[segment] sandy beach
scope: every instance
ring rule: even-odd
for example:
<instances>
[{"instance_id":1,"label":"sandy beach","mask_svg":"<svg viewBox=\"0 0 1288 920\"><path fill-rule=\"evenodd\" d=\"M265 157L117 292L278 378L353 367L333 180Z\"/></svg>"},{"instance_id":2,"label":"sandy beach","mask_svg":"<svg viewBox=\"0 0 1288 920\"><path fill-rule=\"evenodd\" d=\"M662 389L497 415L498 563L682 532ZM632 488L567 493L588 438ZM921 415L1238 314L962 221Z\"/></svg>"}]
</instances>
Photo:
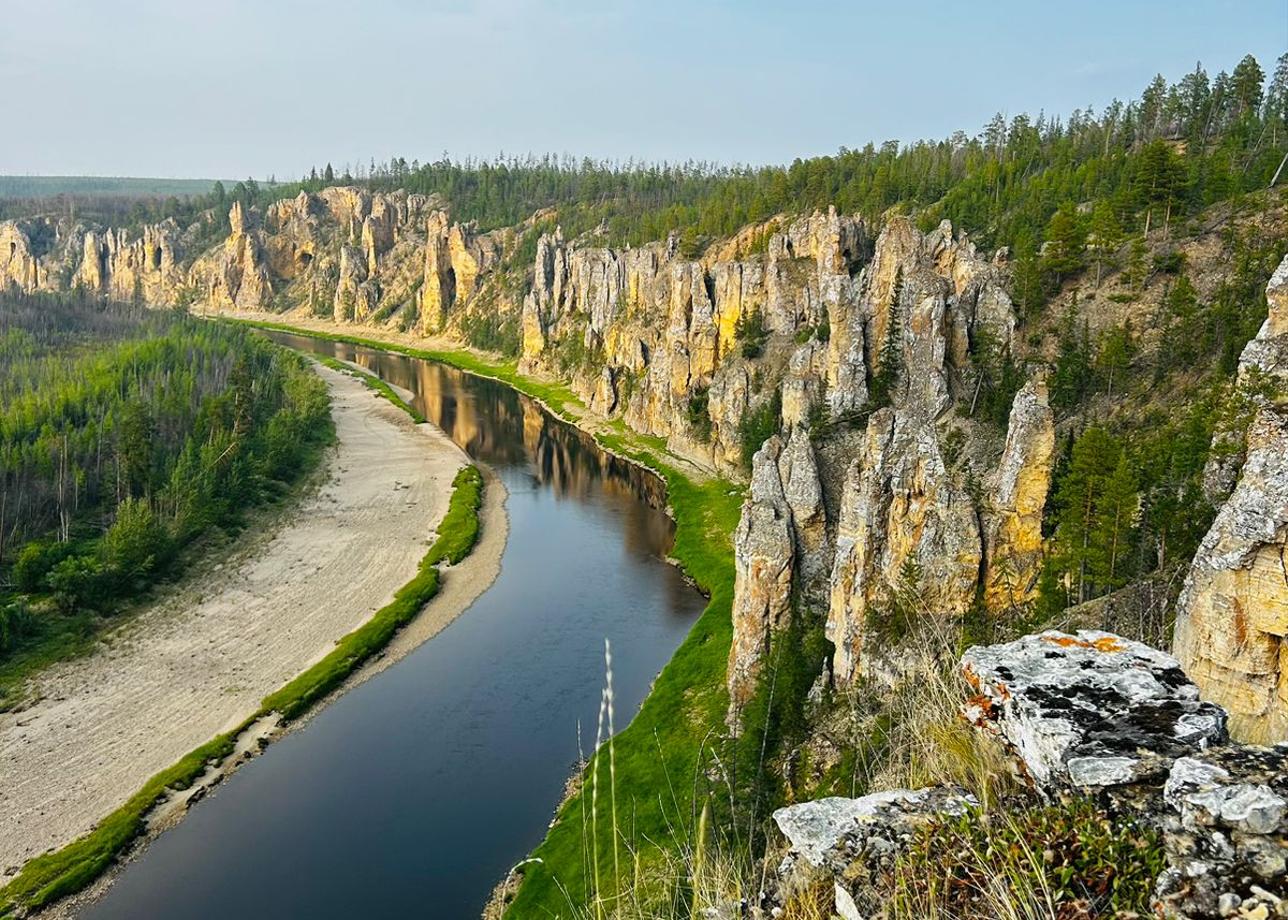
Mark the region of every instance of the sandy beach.
<instances>
[{"instance_id":1,"label":"sandy beach","mask_svg":"<svg viewBox=\"0 0 1288 920\"><path fill-rule=\"evenodd\" d=\"M266 533L245 533L235 552L221 563L198 571L147 609L128 617L91 655L51 667L34 680L29 704L0 718L0 882L35 855L69 843L126 800L147 778L214 736L237 725L256 710L261 699L328 652L334 641L366 620L413 576L433 531L446 510L452 477L469 458L435 427L418 424L352 377L319 367L331 390L338 443L325 460L324 483ZM373 675L439 631L489 586L499 570L506 534L503 485L488 474L480 544L469 558L445 572L442 592L382 655L352 678L349 685Z\"/></svg>"}]
</instances>

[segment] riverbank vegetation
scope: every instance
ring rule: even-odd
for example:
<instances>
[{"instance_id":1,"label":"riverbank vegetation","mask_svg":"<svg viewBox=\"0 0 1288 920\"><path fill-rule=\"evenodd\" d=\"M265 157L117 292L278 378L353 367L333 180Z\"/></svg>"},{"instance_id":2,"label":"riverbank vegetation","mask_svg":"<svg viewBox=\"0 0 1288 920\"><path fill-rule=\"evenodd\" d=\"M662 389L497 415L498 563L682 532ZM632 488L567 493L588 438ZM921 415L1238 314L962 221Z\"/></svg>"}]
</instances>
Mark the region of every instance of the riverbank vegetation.
<instances>
[{"instance_id":1,"label":"riverbank vegetation","mask_svg":"<svg viewBox=\"0 0 1288 920\"><path fill-rule=\"evenodd\" d=\"M242 330L201 322L176 313L107 305L78 298L0 294L0 694L8 695L32 669L81 649L116 611L184 567L198 541L218 531L238 528L249 510L281 497L314 464L333 435L326 389L302 357Z\"/></svg>"},{"instance_id":2,"label":"riverbank vegetation","mask_svg":"<svg viewBox=\"0 0 1288 920\"><path fill-rule=\"evenodd\" d=\"M625 859L657 863L673 858L673 830L692 825L709 790L693 782L714 738L722 731L728 702L724 671L732 637L731 613L734 583L732 535L740 513L743 488L717 477L704 477L669 459L663 439L633 432L619 420L606 428L587 426L603 448L653 470L667 485L668 503L677 527L671 557L709 598L706 608L670 662L660 673L637 715L612 740L613 789L622 790L611 807L595 793L606 796L610 766L608 745L585 766L575 792L562 804L548 836L524 865L524 879L516 899L505 907L508 916L521 917L571 912L569 906L588 903L597 896L609 900L626 887ZM520 375L512 362L491 361L472 352L422 349L358 336L257 321L230 320L235 323L388 351L434 361L503 382L541 401L567 421L584 424L585 407L566 385ZM603 844L597 848L588 846L592 835Z\"/></svg>"}]
</instances>

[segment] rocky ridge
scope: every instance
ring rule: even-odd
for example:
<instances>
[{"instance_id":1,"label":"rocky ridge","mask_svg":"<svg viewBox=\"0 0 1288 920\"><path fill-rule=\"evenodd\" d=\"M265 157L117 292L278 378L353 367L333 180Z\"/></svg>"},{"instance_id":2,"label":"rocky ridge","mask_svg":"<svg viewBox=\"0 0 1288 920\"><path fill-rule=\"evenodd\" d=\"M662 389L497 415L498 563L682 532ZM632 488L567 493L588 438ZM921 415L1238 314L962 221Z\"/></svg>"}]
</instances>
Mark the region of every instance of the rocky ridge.
<instances>
[{"instance_id":1,"label":"rocky ridge","mask_svg":"<svg viewBox=\"0 0 1288 920\"><path fill-rule=\"evenodd\" d=\"M1227 496L1195 556L1177 604L1174 649L1183 666L1209 698L1230 710L1232 734L1245 740L1288 741L1288 572L1283 561L1288 542L1288 414L1274 395L1288 380L1288 260L1286 256L1267 284L1268 317L1256 337L1247 344L1240 358L1239 386L1252 387L1250 421L1245 431L1219 431L1205 477L1215 498Z\"/></svg>"}]
</instances>

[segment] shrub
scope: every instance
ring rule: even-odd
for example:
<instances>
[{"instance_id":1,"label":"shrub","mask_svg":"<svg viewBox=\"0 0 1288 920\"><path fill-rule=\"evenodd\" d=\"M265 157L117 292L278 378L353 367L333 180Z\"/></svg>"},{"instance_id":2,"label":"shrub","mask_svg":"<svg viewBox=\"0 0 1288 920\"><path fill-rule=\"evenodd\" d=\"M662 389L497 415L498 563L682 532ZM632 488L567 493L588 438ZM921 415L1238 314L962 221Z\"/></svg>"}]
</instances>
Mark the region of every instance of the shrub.
<instances>
[{"instance_id":1,"label":"shrub","mask_svg":"<svg viewBox=\"0 0 1288 920\"><path fill-rule=\"evenodd\" d=\"M709 388L705 386L699 386L694 389L690 396L686 411L688 424L696 439L702 443L707 443L711 440L712 432L712 422L709 412Z\"/></svg>"},{"instance_id":2,"label":"shrub","mask_svg":"<svg viewBox=\"0 0 1288 920\"><path fill-rule=\"evenodd\" d=\"M81 554L66 557L51 569L44 580L60 609L68 611L78 607L88 606L96 599L101 600L104 595L102 588L106 580L104 567L95 554Z\"/></svg>"},{"instance_id":3,"label":"shrub","mask_svg":"<svg viewBox=\"0 0 1288 920\"><path fill-rule=\"evenodd\" d=\"M19 600L0 607L0 652L5 652L14 648L34 627L34 618L29 608Z\"/></svg>"},{"instance_id":4,"label":"shrub","mask_svg":"<svg viewBox=\"0 0 1288 920\"><path fill-rule=\"evenodd\" d=\"M100 544L100 555L103 568L118 583L126 585L162 566L169 558L171 542L168 534L148 501L129 498L118 506L116 519L104 535Z\"/></svg>"},{"instance_id":5,"label":"shrub","mask_svg":"<svg viewBox=\"0 0 1288 920\"><path fill-rule=\"evenodd\" d=\"M748 410L743 416L739 425L739 434L742 462L745 468L750 469L755 454L769 437L778 432L781 426L781 395L776 389L772 396L757 407Z\"/></svg>"},{"instance_id":6,"label":"shrub","mask_svg":"<svg viewBox=\"0 0 1288 920\"><path fill-rule=\"evenodd\" d=\"M26 593L36 593L46 588L46 577L57 564L71 555L74 550L72 544L51 541L33 541L24 546L19 553L13 568L13 580L19 591Z\"/></svg>"},{"instance_id":7,"label":"shrub","mask_svg":"<svg viewBox=\"0 0 1288 920\"><path fill-rule=\"evenodd\" d=\"M1089 800L1076 800L1051 806L992 815L974 810L958 818L936 821L922 831L896 864L891 916L898 919L949 916L970 920L1000 917L1094 917L1147 916L1154 881L1165 863L1158 833L1125 820L1111 818Z\"/></svg>"},{"instance_id":8,"label":"shrub","mask_svg":"<svg viewBox=\"0 0 1288 920\"><path fill-rule=\"evenodd\" d=\"M735 339L741 343L741 352L742 356L749 359L759 357L762 353L769 333L765 326L762 312L758 309L754 309L741 315L735 323Z\"/></svg>"}]
</instances>

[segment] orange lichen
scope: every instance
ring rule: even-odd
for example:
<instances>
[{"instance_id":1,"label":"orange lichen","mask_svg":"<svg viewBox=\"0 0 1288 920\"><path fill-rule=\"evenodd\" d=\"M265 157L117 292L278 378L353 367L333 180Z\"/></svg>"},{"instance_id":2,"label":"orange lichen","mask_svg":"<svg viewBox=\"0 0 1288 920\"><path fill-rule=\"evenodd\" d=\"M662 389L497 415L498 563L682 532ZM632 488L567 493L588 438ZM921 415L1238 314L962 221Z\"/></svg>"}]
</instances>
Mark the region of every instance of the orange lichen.
<instances>
[{"instance_id":1,"label":"orange lichen","mask_svg":"<svg viewBox=\"0 0 1288 920\"><path fill-rule=\"evenodd\" d=\"M1070 636L1043 636L1041 640L1066 648L1076 647L1092 649L1106 653L1119 652L1125 650L1120 640L1112 636L1104 636L1098 639L1089 641Z\"/></svg>"}]
</instances>

